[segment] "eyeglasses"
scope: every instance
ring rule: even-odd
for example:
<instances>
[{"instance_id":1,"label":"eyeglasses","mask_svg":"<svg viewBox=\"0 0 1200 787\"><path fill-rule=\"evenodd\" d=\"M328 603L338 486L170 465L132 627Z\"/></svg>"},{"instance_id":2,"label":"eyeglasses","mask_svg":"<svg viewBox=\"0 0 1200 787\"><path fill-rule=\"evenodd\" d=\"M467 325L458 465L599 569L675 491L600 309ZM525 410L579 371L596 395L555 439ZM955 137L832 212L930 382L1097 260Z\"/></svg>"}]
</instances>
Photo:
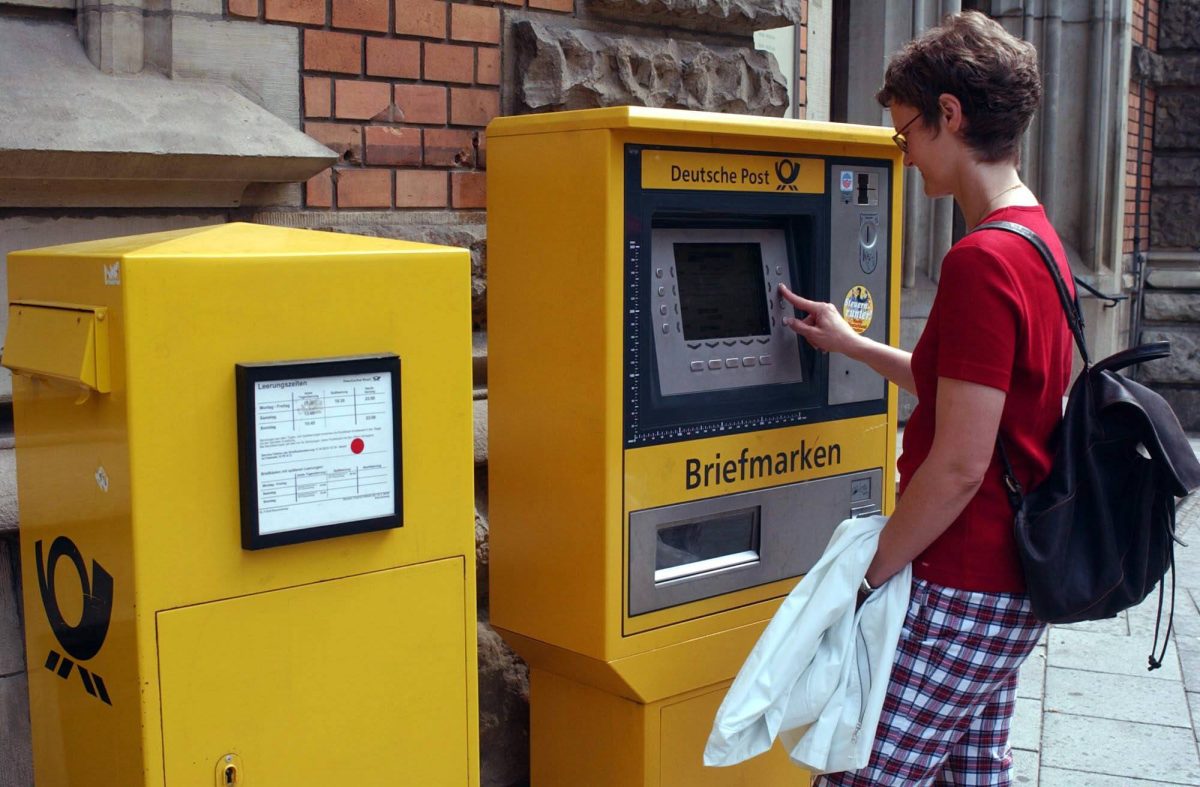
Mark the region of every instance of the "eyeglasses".
<instances>
[{"instance_id":1,"label":"eyeglasses","mask_svg":"<svg viewBox=\"0 0 1200 787\"><path fill-rule=\"evenodd\" d=\"M921 113L918 113L898 131L892 137L893 141L902 153L907 153L908 149L908 145L905 133L914 122L921 117Z\"/></svg>"}]
</instances>

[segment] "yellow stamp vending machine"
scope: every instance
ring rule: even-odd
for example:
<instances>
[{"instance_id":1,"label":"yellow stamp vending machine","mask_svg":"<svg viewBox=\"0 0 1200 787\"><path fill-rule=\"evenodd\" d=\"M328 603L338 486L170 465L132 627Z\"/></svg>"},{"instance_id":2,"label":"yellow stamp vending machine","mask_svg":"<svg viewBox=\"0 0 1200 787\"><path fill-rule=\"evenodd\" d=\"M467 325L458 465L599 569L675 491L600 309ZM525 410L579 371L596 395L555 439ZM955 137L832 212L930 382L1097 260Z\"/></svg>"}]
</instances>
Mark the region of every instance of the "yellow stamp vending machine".
<instances>
[{"instance_id":1,"label":"yellow stamp vending machine","mask_svg":"<svg viewBox=\"0 0 1200 787\"><path fill-rule=\"evenodd\" d=\"M887 130L858 126L624 107L496 119L488 128L491 621L531 666L532 766L534 786L591 785L675 787L796 785L805 778L780 749L734 768L705 769L700 758L716 710L733 676L782 599L818 558L837 524L849 516L890 511L893 497L897 391L863 364L815 352L781 323L790 308L777 296L780 283L807 297L836 303L856 330L878 340L898 343L901 158Z\"/></svg>"},{"instance_id":2,"label":"yellow stamp vending machine","mask_svg":"<svg viewBox=\"0 0 1200 787\"><path fill-rule=\"evenodd\" d=\"M2 362L13 370L17 464L35 779L38 787L290 787L478 784L469 257L462 249L243 223L16 252L9 257L9 328Z\"/></svg>"}]
</instances>

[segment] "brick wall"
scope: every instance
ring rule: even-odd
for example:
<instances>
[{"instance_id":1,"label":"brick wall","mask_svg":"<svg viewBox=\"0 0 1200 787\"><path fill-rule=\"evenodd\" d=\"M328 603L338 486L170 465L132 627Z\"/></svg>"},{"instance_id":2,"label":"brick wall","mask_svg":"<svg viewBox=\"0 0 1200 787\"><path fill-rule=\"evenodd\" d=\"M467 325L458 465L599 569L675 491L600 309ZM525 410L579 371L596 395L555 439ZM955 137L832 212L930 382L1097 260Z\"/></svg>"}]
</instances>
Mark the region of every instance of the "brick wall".
<instances>
[{"instance_id":1,"label":"brick wall","mask_svg":"<svg viewBox=\"0 0 1200 787\"><path fill-rule=\"evenodd\" d=\"M1151 176L1153 161L1153 139L1156 92L1152 85L1134 80L1129 85L1128 125L1125 189L1125 225L1123 251L1126 255L1147 250L1150 234ZM1157 51L1159 16L1159 0L1134 0L1132 12L1132 42L1135 47L1141 47L1153 52Z\"/></svg>"},{"instance_id":2,"label":"brick wall","mask_svg":"<svg viewBox=\"0 0 1200 787\"><path fill-rule=\"evenodd\" d=\"M501 4L448 2L444 0L227 0L229 16L302 27L302 61L299 65L304 131L341 155L340 163L310 180L304 190L305 207L319 209L477 209L485 207L484 163L485 159L484 127L499 111ZM560 6L564 3L531 0L530 5Z\"/></svg>"}]
</instances>

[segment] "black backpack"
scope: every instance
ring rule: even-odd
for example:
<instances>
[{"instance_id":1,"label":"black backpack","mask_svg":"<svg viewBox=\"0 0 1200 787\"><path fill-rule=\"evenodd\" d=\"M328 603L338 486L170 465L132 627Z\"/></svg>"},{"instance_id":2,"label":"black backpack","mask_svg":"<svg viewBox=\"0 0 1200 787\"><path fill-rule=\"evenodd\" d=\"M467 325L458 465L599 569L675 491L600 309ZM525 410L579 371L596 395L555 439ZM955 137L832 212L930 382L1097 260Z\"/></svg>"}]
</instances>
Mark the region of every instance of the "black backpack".
<instances>
[{"instance_id":1,"label":"black backpack","mask_svg":"<svg viewBox=\"0 0 1200 787\"><path fill-rule=\"evenodd\" d=\"M1164 341L1131 348L1091 365L1077 301L1072 298L1045 242L1025 226L1009 222L990 222L977 228L1009 231L1026 238L1038 251L1053 278L1084 366L1071 388L1062 421L1058 429L1056 453L1048 477L1026 495L1016 480L999 435L996 443L1005 469L1004 481L1015 512L1015 535L1034 614L1045 623L1067 623L1108 618L1142 601L1174 566L1175 501L1200 486L1200 465L1174 412L1160 394L1116 372L1129 366L1170 355L1170 344ZM1148 668L1159 668L1170 636L1174 607L1174 574L1173 570L1171 605L1161 653L1155 657L1163 608L1163 588L1160 584L1157 623Z\"/></svg>"}]
</instances>

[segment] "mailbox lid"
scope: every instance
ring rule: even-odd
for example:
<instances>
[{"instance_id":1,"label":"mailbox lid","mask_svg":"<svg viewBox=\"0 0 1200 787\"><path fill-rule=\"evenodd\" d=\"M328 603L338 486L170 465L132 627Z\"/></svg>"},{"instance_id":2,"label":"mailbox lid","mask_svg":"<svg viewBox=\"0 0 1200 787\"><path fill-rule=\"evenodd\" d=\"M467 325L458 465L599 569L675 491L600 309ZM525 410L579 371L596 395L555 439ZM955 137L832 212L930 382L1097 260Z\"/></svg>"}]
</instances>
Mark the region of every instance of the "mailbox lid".
<instances>
[{"instance_id":1,"label":"mailbox lid","mask_svg":"<svg viewBox=\"0 0 1200 787\"><path fill-rule=\"evenodd\" d=\"M105 307L18 301L9 305L9 321L2 362L4 366L16 372L61 380L105 393L110 392L109 351L107 311Z\"/></svg>"},{"instance_id":2,"label":"mailbox lid","mask_svg":"<svg viewBox=\"0 0 1200 787\"><path fill-rule=\"evenodd\" d=\"M463 558L452 558L157 613L165 782L168 787L213 784L218 763L227 753L238 755L246 784L275 785L328 784L370 786L472 784L470 754L476 709L468 700L468 669L475 670L474 639L468 642Z\"/></svg>"}]
</instances>

